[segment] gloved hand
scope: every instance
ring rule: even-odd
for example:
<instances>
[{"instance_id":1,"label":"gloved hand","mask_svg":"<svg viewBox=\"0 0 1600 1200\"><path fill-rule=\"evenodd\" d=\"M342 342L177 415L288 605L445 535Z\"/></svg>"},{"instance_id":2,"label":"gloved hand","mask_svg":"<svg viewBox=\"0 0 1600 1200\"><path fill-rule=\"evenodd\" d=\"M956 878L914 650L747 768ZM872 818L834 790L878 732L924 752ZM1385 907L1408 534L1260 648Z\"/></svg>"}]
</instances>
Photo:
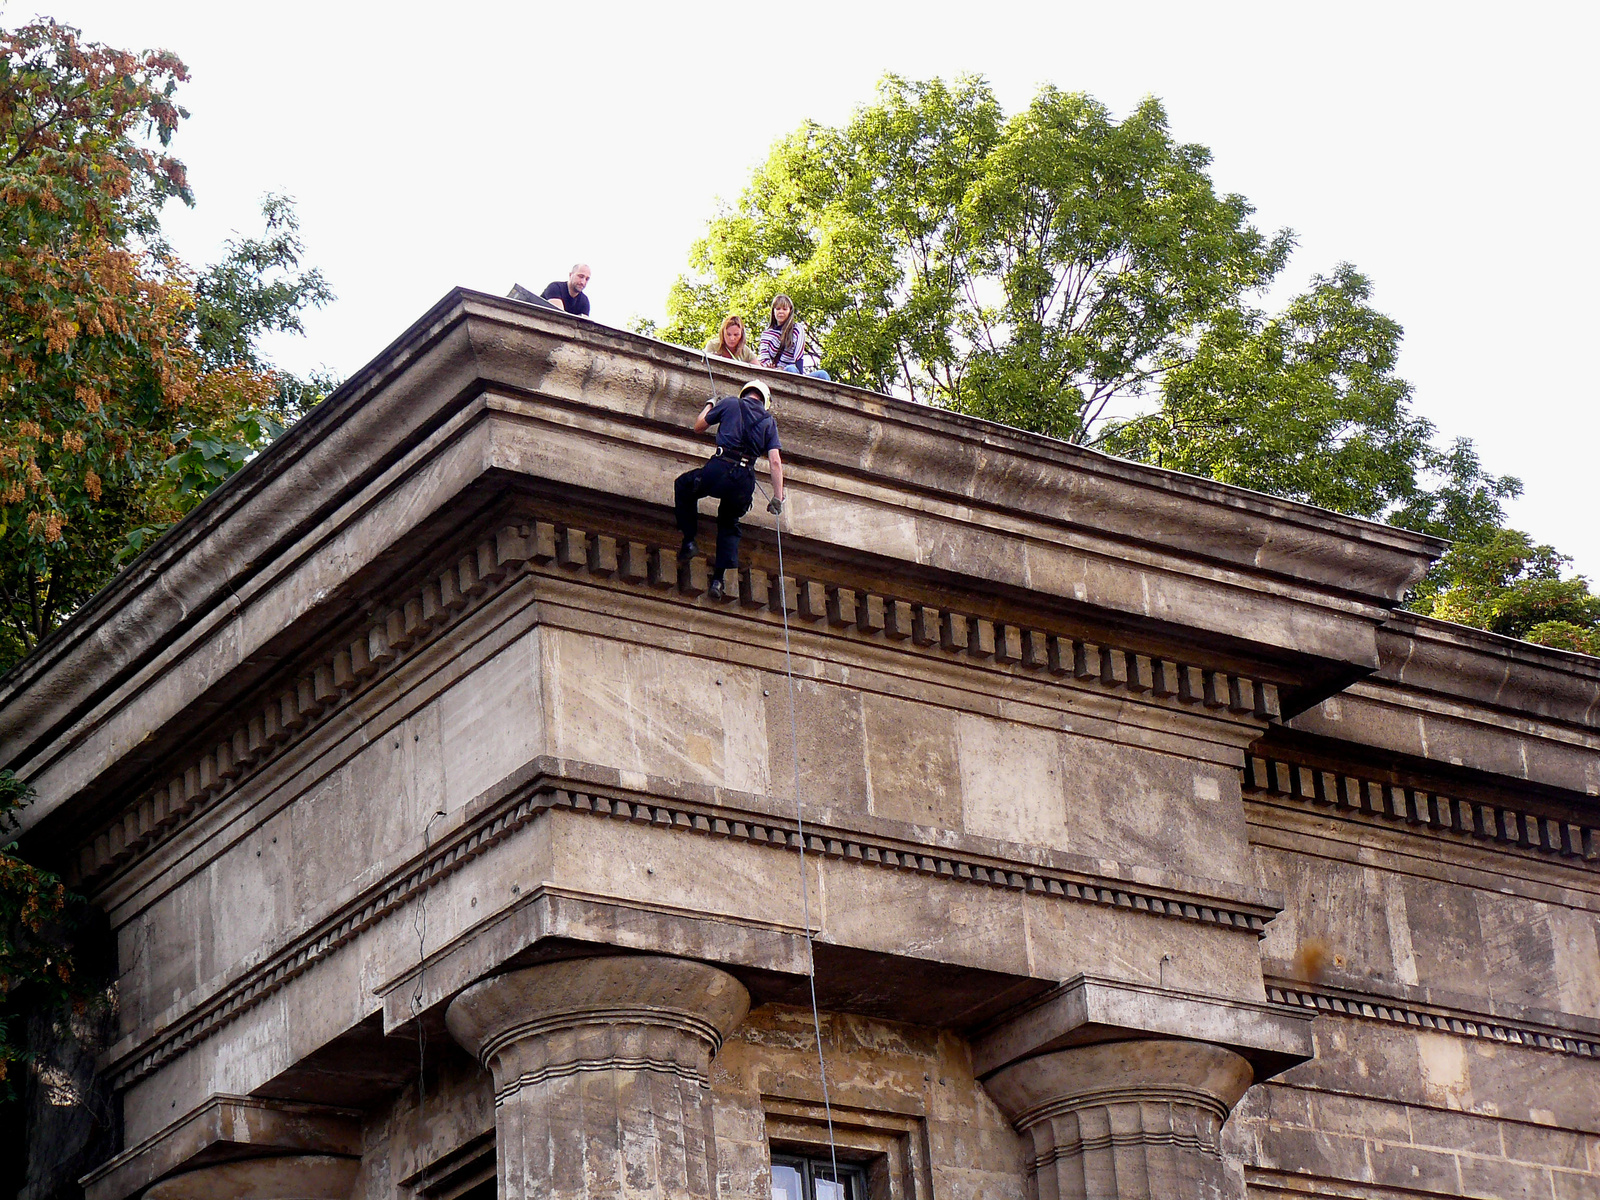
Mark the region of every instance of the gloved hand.
<instances>
[{"instance_id":1,"label":"gloved hand","mask_svg":"<svg viewBox=\"0 0 1600 1200\"><path fill-rule=\"evenodd\" d=\"M767 511L772 514L776 515L782 513L783 501L776 497L772 497L767 506Z\"/></svg>"}]
</instances>

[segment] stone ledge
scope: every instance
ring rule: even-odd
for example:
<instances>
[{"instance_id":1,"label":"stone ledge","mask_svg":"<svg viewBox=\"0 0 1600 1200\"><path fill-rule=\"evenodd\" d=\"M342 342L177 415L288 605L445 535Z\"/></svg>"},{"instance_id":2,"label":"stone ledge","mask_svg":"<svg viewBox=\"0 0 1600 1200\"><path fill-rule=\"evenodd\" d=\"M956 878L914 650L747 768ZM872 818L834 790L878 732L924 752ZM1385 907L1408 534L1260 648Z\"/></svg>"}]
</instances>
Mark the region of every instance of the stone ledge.
<instances>
[{"instance_id":1,"label":"stone ledge","mask_svg":"<svg viewBox=\"0 0 1600 1200\"><path fill-rule=\"evenodd\" d=\"M87 1200L123 1200L161 1178L190 1167L267 1154L294 1153L359 1157L362 1153L362 1112L311 1104L215 1094L194 1110L169 1124L159 1133L114 1157L81 1180Z\"/></svg>"},{"instance_id":2,"label":"stone ledge","mask_svg":"<svg viewBox=\"0 0 1600 1200\"><path fill-rule=\"evenodd\" d=\"M484 804L468 805L464 821L384 880L345 902L338 910L188 1008L163 1014L157 1028L126 1036L108 1051L102 1063L120 1089L138 1081L271 995L367 929L528 824L554 809L711 837L723 837L885 869L924 874L956 884L1017 890L1058 900L1126 909L1153 918L1232 928L1259 941L1278 908L1032 863L1012 863L995 856L926 845L808 820L804 846L795 819L717 803L641 801L636 793L553 777L531 766L527 783L491 790Z\"/></svg>"},{"instance_id":3,"label":"stone ledge","mask_svg":"<svg viewBox=\"0 0 1600 1200\"><path fill-rule=\"evenodd\" d=\"M358 573L388 551L368 536L404 538L478 486L477 498L515 470L521 446L496 442L516 423L543 422L530 440L558 450L597 444L582 431L599 430L609 446L582 480L540 466L520 472L523 481L565 482L617 494L624 503L661 505L660 479L695 450L686 429L703 388L702 363L691 352L602 327L582 327L493 297L453 291L344 387L222 487L94 599L0 685L0 739L42 795L24 822L32 830L146 736L149 722L171 720L186 697L174 686L151 716L108 727L124 710L123 687L141 689L171 669L164 656L212 651L219 674L263 651L256 634L230 647L221 631L240 602L268 594L300 600L334 594L341 562ZM986 563L1008 579L1115 618L1209 631L1208 636L1248 640L1263 636L1271 654L1316 657L1342 678L1374 666L1373 628L1440 548L1438 540L1111 458L1048 439L851 389L790 378L780 382L795 457L818 479L818 513L888 503L901 517L957 527L965 543L1006 547ZM953 544L944 539L896 561L971 575L978 564L968 552L945 563ZM311 529L330 554L327 580L305 574L300 540ZM399 505L376 524L363 515L374 501L414 492L417 504ZM522 418L487 403L491 390L521 407ZM1214 603L1215 588L1227 588L1234 601ZM68 772L59 749L76 742ZM1092 561L1093 577L1087 585L1076 572ZM854 549L882 548L867 536Z\"/></svg>"},{"instance_id":4,"label":"stone ledge","mask_svg":"<svg viewBox=\"0 0 1600 1200\"><path fill-rule=\"evenodd\" d=\"M1445 796L1434 791L1363 778L1281 760L1247 756L1243 783L1247 794L1293 799L1326 815L1367 823L1381 823L1414 833L1482 841L1560 859L1573 865L1600 871L1600 829L1587 822L1560 821L1503 805Z\"/></svg>"},{"instance_id":5,"label":"stone ledge","mask_svg":"<svg viewBox=\"0 0 1600 1200\"><path fill-rule=\"evenodd\" d=\"M1314 982L1306 982L1294 960L1262 956L1262 973L1267 985L1344 997L1348 999L1483 1023L1512 1026L1561 1037L1573 1037L1600 1045L1600 1017L1515 1003L1503 999L1444 988L1351 974L1336 968L1326 968Z\"/></svg>"},{"instance_id":6,"label":"stone ledge","mask_svg":"<svg viewBox=\"0 0 1600 1200\"><path fill-rule=\"evenodd\" d=\"M982 1079L1017 1061L1056 1050L1100 1042L1147 1038L1168 1038L1203 1042L1231 1049L1250 1060L1260 1081L1314 1056L1309 1020L1314 1014L1297 1012L1279 1004L1264 1004L1080 975L1002 1019L973 1039L974 1073Z\"/></svg>"},{"instance_id":7,"label":"stone ledge","mask_svg":"<svg viewBox=\"0 0 1600 1200\"><path fill-rule=\"evenodd\" d=\"M1549 1030L1536 1030L1507 1023L1503 1020L1461 1011L1449 1012L1437 1008L1429 1010L1398 1004L1388 997L1331 991L1300 983L1271 983L1266 992L1272 1002L1316 1012L1384 1022L1408 1027L1600 1060L1600 1041L1591 1036L1577 1037Z\"/></svg>"},{"instance_id":8,"label":"stone ledge","mask_svg":"<svg viewBox=\"0 0 1600 1200\"><path fill-rule=\"evenodd\" d=\"M1487 708L1561 723L1600 733L1600 657L1549 647L1397 609L1378 635L1380 666L1372 681L1433 693Z\"/></svg>"},{"instance_id":9,"label":"stone ledge","mask_svg":"<svg viewBox=\"0 0 1600 1200\"><path fill-rule=\"evenodd\" d=\"M564 576L583 571L605 581L697 598L706 605L707 564L703 556L679 564L669 548L596 534L569 525L537 521L504 527L394 599L371 625L274 690L274 694L216 745L85 840L67 879L83 888L177 831L330 717L351 696L372 685L525 572ZM1200 709L1234 720L1270 723L1280 716L1276 683L972 614L953 606L929 605L803 576L776 578L750 566L731 574L727 604L775 623L790 619L827 627L832 634L886 641L905 651L955 659L973 665L1031 673L1075 686L1113 689L1145 703Z\"/></svg>"},{"instance_id":10,"label":"stone ledge","mask_svg":"<svg viewBox=\"0 0 1600 1200\"><path fill-rule=\"evenodd\" d=\"M791 975L804 975L808 967L803 930L676 908L585 895L557 887L541 886L526 892L512 905L430 953L426 960L377 985L372 991L383 1001L383 1032L391 1034L447 1000L474 981L490 975L539 942L548 939L590 944L598 951L634 951Z\"/></svg>"}]
</instances>

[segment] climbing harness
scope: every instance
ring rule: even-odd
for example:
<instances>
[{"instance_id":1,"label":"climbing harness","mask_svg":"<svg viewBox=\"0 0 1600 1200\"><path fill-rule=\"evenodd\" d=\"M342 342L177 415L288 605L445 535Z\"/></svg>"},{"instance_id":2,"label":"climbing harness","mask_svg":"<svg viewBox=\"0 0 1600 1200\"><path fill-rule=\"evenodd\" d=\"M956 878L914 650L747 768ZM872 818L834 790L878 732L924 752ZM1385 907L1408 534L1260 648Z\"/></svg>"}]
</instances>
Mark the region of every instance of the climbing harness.
<instances>
[{"instance_id":1,"label":"climbing harness","mask_svg":"<svg viewBox=\"0 0 1600 1200\"><path fill-rule=\"evenodd\" d=\"M839 1185L840 1181L817 993L813 937L809 906L809 888L806 871L806 839L801 801L795 689L786 589L782 530L782 511L775 515L774 524L777 544L779 597L783 631L793 772L793 777L804 929L807 954L807 977L832 1170L832 1183ZM716 399L716 384L711 372L708 355L703 350L703 360L710 384L710 399ZM756 486L768 500L773 498L756 478Z\"/></svg>"}]
</instances>

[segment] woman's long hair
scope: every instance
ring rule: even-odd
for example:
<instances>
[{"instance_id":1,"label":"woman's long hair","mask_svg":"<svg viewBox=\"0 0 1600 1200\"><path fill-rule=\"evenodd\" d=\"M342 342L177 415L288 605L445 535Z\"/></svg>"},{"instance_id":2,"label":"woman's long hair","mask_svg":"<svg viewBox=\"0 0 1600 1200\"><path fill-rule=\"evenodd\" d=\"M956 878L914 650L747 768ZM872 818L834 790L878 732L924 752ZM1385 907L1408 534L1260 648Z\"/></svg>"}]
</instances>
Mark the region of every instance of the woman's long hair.
<instances>
[{"instance_id":1,"label":"woman's long hair","mask_svg":"<svg viewBox=\"0 0 1600 1200\"><path fill-rule=\"evenodd\" d=\"M781 359L790 347L791 340L797 320L797 311L790 297L785 294L778 294L772 301L769 328L780 329L777 358ZM789 310L788 319L780 326L775 315L775 310L780 303L786 305Z\"/></svg>"},{"instance_id":2,"label":"woman's long hair","mask_svg":"<svg viewBox=\"0 0 1600 1200\"><path fill-rule=\"evenodd\" d=\"M719 328L718 343L719 347L718 354L723 357L734 358L739 358L739 351L749 347L749 332L738 314L729 314L723 318ZM727 338L727 334L729 326L736 323L741 326L742 336L738 350L730 347Z\"/></svg>"}]
</instances>

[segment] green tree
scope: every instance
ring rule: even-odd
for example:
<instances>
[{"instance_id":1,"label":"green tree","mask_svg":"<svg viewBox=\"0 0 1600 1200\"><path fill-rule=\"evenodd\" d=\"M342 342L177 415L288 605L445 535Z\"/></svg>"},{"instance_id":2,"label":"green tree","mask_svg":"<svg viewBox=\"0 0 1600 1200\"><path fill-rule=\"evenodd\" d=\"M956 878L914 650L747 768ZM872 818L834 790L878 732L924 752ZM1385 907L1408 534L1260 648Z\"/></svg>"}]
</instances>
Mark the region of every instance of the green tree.
<instances>
[{"instance_id":1,"label":"green tree","mask_svg":"<svg viewBox=\"0 0 1600 1200\"><path fill-rule=\"evenodd\" d=\"M690 254L693 271L672 288L663 335L694 345L709 336L726 310L762 315L775 292L791 293L820 343L823 365L844 381L928 401L1072 440L1086 441L1113 403L1147 394L1205 322L1278 274L1292 246L1288 231L1266 238L1250 224L1251 207L1241 196L1217 194L1208 175L1209 151L1173 140L1161 104L1150 98L1119 123L1090 96L1045 88L1025 111L1007 120L983 80L910 82L891 75L881 82L877 99L839 129L808 124L776 145L735 208L718 216Z\"/></svg>"},{"instance_id":2,"label":"green tree","mask_svg":"<svg viewBox=\"0 0 1600 1200\"><path fill-rule=\"evenodd\" d=\"M1432 448L1433 425L1409 410L1410 386L1394 372L1402 333L1400 325L1370 308L1368 280L1344 263L1329 277L1319 276L1276 317L1242 306L1215 314L1193 344L1168 359L1157 410L1111 426L1102 442L1113 453L1378 520L1401 504L1420 502L1425 473L1446 463Z\"/></svg>"},{"instance_id":3,"label":"green tree","mask_svg":"<svg viewBox=\"0 0 1600 1200\"><path fill-rule=\"evenodd\" d=\"M890 75L873 100L837 129L809 122L776 143L736 205L717 213L667 298L667 323L648 331L698 347L730 310L761 322L774 293L793 296L834 377L1211 478L1451 538L1458 543L1424 580L1411 604L1423 612L1569 648L1594 649L1600 633L1585 580L1560 578L1566 558L1505 526L1503 502L1521 493L1520 481L1486 472L1470 440L1438 448L1436 427L1411 409L1411 387L1395 372L1403 329L1371 304L1371 282L1348 263L1317 277L1279 313L1266 312L1259 299L1287 262L1293 234L1258 232L1245 198L1216 192L1206 148L1173 140L1161 104L1150 98L1119 122L1089 96L1044 87L1026 110L1007 118L981 78L912 82Z\"/></svg>"},{"instance_id":4,"label":"green tree","mask_svg":"<svg viewBox=\"0 0 1600 1200\"><path fill-rule=\"evenodd\" d=\"M262 238L235 238L221 263L197 275L176 259L161 240L160 209L170 199L193 203L183 166L167 149L184 113L173 97L188 73L170 52L132 53L85 41L72 27L42 19L0 33L0 671L24 656L109 579L120 563L190 509L331 385L325 378L295 379L273 369L257 352L257 338L270 331L299 332L301 311L332 299L319 273L299 271L302 249L291 203L269 195ZM0 1100L14 1097L24 1023L60 1030L66 1000L82 1007L89 999L77 962L75 902L56 877L23 860L13 842L0 849ZM12 830L31 790L7 770L0 770L0 835ZM13 1141L21 1122L6 1111L0 1126ZM19 1160L10 1145L0 1159Z\"/></svg>"},{"instance_id":5,"label":"green tree","mask_svg":"<svg viewBox=\"0 0 1600 1200\"><path fill-rule=\"evenodd\" d=\"M16 1094L15 1066L26 1060L18 1026L29 1007L59 1008L64 1002L85 1001L65 938L74 899L57 877L18 858L15 844L0 845L0 1100L12 1100ZM0 770L0 835L17 829L17 813L31 797L31 790L8 770Z\"/></svg>"},{"instance_id":6,"label":"green tree","mask_svg":"<svg viewBox=\"0 0 1600 1200\"><path fill-rule=\"evenodd\" d=\"M1430 451L1429 478L1417 493L1387 516L1391 524L1453 540L1482 541L1503 527L1505 520L1503 501L1521 496L1524 487L1519 479L1509 476L1495 476L1485 471L1474 444L1469 439L1457 438L1445 452Z\"/></svg>"},{"instance_id":7,"label":"green tree","mask_svg":"<svg viewBox=\"0 0 1600 1200\"><path fill-rule=\"evenodd\" d=\"M1537 544L1524 532L1500 527L1454 544L1420 588L1410 607L1439 618L1559 648L1600 655L1600 598L1591 593L1584 576L1561 577L1570 560L1550 546Z\"/></svg>"},{"instance_id":8,"label":"green tree","mask_svg":"<svg viewBox=\"0 0 1600 1200\"><path fill-rule=\"evenodd\" d=\"M272 328L292 328L300 308L329 298L319 275L281 279L298 264L299 245L286 201L269 197L267 239L234 243L223 263L198 277L171 256L160 239L160 208L169 199L192 202L183 165L167 149L184 112L172 98L188 73L169 52L131 53L87 42L72 27L40 20L0 34L0 671L27 653L112 575L119 563L188 510L280 429L286 407L304 405L306 384L287 385L253 353L253 336Z\"/></svg>"},{"instance_id":9,"label":"green tree","mask_svg":"<svg viewBox=\"0 0 1600 1200\"><path fill-rule=\"evenodd\" d=\"M224 258L201 273L195 285L194 340L206 371L237 369L272 374L277 390L276 411L290 421L302 415L336 387L338 381L322 372L302 378L284 371L263 359L258 348L259 339L272 331L304 335L304 310L323 307L336 298L319 269L301 269L304 249L292 198L269 192L262 201L264 232L260 238L234 237L228 241Z\"/></svg>"}]
</instances>

